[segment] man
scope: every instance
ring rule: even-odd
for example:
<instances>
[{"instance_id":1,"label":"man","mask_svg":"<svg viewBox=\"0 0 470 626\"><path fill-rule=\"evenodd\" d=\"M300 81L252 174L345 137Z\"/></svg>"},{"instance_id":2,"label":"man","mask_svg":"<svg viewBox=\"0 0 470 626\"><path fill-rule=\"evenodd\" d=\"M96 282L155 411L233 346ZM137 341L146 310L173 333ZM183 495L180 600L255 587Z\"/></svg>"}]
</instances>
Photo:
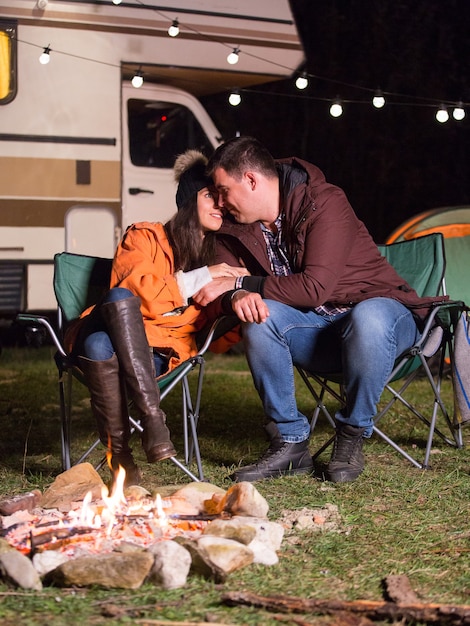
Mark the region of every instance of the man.
<instances>
[{"instance_id":1,"label":"man","mask_svg":"<svg viewBox=\"0 0 470 626\"><path fill-rule=\"evenodd\" d=\"M275 161L265 147L251 137L239 137L220 146L209 161L208 172L212 176L219 194L219 203L229 214L218 234L218 261L246 266L251 276L213 281L196 294L195 300L204 306L219 297L225 309L234 311L241 320L247 360L267 418L266 429L271 441L268 451L255 463L235 471L235 480L252 481L279 475L309 472L314 468L308 449L309 421L296 407L294 369L296 365L313 372L342 372L347 405L335 415L337 426L333 451L327 470L327 478L335 483L355 480L364 469L363 439L371 436L376 406L397 356L411 346L419 336L420 324L433 302L432 298L420 298L380 254L365 226L357 217L341 189L326 182L323 174L316 166L295 158Z\"/></svg>"}]
</instances>

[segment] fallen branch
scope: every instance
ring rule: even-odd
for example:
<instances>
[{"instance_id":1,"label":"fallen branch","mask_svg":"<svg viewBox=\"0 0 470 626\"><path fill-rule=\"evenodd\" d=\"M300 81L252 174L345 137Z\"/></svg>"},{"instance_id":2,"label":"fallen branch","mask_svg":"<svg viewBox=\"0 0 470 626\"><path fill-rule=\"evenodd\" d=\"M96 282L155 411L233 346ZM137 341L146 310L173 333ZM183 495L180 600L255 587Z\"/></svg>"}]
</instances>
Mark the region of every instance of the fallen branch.
<instances>
[{"instance_id":1,"label":"fallen branch","mask_svg":"<svg viewBox=\"0 0 470 626\"><path fill-rule=\"evenodd\" d=\"M369 620L363 615L359 616L348 613L337 613L334 617L326 618L320 618L322 626L373 626L373 622ZM312 617L313 621L307 621L303 618L294 617L290 615L273 614L273 619L282 622L288 622L289 625L295 624L295 626L319 626L318 617Z\"/></svg>"},{"instance_id":2,"label":"fallen branch","mask_svg":"<svg viewBox=\"0 0 470 626\"><path fill-rule=\"evenodd\" d=\"M158 620L150 619L138 619L133 621L134 624L139 624L157 626L230 626L225 623L207 622L208 621L201 622L179 621Z\"/></svg>"},{"instance_id":3,"label":"fallen branch","mask_svg":"<svg viewBox=\"0 0 470 626\"><path fill-rule=\"evenodd\" d=\"M374 621L383 620L412 620L428 624L470 626L470 605L453 606L428 603L401 604L393 602L360 600L354 601L306 599L298 597L275 595L277 596L261 596L247 592L230 592L222 595L222 602L229 606L244 605L262 608L269 611L301 613L334 614L338 612L347 612L360 614Z\"/></svg>"}]
</instances>

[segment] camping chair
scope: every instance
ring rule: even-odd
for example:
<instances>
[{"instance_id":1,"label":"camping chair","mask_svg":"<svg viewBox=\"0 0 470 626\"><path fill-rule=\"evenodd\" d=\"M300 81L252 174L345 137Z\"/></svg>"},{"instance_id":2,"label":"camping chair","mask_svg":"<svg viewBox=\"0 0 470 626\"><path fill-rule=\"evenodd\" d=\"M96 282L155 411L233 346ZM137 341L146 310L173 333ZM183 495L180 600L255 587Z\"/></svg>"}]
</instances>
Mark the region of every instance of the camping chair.
<instances>
[{"instance_id":1,"label":"camping chair","mask_svg":"<svg viewBox=\"0 0 470 626\"><path fill-rule=\"evenodd\" d=\"M100 443L99 439L73 463L71 459L72 386L75 379L86 385L83 375L66 350L63 343L63 335L66 325L79 317L82 311L99 300L109 287L112 263L111 259L62 252L54 256L54 289L58 305L57 333L47 318L23 313L18 315L17 320L23 323L42 325L46 328L57 349L55 358L59 375L59 388L61 435L62 466L65 471L73 465L83 462ZM170 460L194 481L204 480L197 433L205 363L203 356L211 343L218 321L216 321L206 335L205 340L196 355L182 363L172 371L157 380L162 401L180 382L182 387L184 455L184 463L172 456ZM196 369L198 373L195 397L191 396L188 374ZM129 416L132 430L142 431L141 423ZM199 476L194 475L189 468L194 458ZM104 464L104 460L99 463L98 468Z\"/></svg>"},{"instance_id":2,"label":"camping chair","mask_svg":"<svg viewBox=\"0 0 470 626\"><path fill-rule=\"evenodd\" d=\"M421 338L406 352L397 359L385 387L392 397L374 418L373 432L382 439L415 466L422 469L428 469L433 440L436 435L447 444L459 448L463 447L461 424L454 421L442 398L441 390L446 352L452 360L453 350L453 333L461 313L465 308L464 302L452 301L435 307L427 318ZM437 233L418 238L379 247L380 251L403 278L422 296L435 296L444 293L443 288L445 269L444 241L441 234ZM381 420L398 401L428 428L424 458L419 461L377 426ZM311 421L311 433L315 429L319 416L323 415L334 429L335 421L328 409L325 400L329 395L344 406L345 402L340 373L328 374L310 372L297 368L300 375L315 400L315 407ZM429 416L417 408L405 394L409 386L419 376L424 376L428 381L432 395L432 406ZM334 441L334 435L313 455L314 461ZM437 424L439 414L449 434L444 434ZM430 365L431 358L438 362ZM394 385L398 380L399 388Z\"/></svg>"}]
</instances>

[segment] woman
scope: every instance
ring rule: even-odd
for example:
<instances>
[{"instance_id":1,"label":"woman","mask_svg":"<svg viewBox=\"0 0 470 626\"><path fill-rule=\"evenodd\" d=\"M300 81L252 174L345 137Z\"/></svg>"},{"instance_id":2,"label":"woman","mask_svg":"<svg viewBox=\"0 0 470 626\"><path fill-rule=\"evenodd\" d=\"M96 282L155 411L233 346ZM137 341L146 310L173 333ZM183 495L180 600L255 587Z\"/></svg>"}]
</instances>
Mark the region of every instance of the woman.
<instances>
[{"instance_id":1,"label":"woman","mask_svg":"<svg viewBox=\"0 0 470 626\"><path fill-rule=\"evenodd\" d=\"M167 224L145 222L133 224L127 229L114 256L109 293L100 304L82 315L83 323L73 350L90 391L92 411L96 419L101 442L109 448L112 482L120 465L126 470L126 485L139 484L141 476L129 446L130 432L127 403L128 395L138 411L143 429L142 442L147 459L151 463L166 459L176 454L160 403L159 390L154 378L171 370L196 353L195 332L205 325L205 315L201 308L188 302L193 294L215 277L247 275L247 270L222 264L209 265L214 257L214 234L222 224L223 212L218 206L211 179L205 175L206 158L199 152L190 149L175 161L175 177L178 183L176 199L178 211Z\"/></svg>"}]
</instances>

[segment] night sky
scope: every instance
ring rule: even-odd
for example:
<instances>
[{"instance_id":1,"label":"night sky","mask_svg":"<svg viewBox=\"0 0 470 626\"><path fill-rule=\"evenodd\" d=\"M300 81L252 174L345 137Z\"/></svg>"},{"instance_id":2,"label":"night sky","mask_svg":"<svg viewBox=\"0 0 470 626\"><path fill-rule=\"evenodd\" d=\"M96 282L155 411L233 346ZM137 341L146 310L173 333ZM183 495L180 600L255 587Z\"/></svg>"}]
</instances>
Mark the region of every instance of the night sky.
<instances>
[{"instance_id":1,"label":"night sky","mask_svg":"<svg viewBox=\"0 0 470 626\"><path fill-rule=\"evenodd\" d=\"M434 117L440 101L470 101L470 0L292 0L292 6L307 57L305 69L311 77L308 88L300 93L289 79L242 92L242 104L235 108L226 106L226 95L209 98L205 103L226 139L238 132L256 136L269 148L275 157L297 156L313 162L324 171L329 181L343 187L359 217L363 220L378 243L409 217L432 207L470 204L470 105L466 110L466 118L458 123L452 117L446 124L439 124ZM375 109L370 103L374 90L379 88L391 94L384 109ZM330 101L338 97L357 102L343 103L344 114L336 120L329 115Z\"/></svg>"}]
</instances>

